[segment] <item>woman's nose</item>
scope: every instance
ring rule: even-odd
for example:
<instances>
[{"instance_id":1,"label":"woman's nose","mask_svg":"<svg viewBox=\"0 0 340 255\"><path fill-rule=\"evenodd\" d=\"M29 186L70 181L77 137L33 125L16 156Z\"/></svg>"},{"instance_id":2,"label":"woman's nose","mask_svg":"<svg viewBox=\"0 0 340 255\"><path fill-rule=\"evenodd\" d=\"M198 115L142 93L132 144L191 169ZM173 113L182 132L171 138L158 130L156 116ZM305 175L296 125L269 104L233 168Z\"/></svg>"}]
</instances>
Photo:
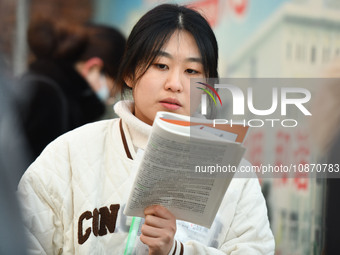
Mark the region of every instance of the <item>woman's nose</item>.
<instances>
[{"instance_id":1,"label":"woman's nose","mask_svg":"<svg viewBox=\"0 0 340 255\"><path fill-rule=\"evenodd\" d=\"M168 90L170 90L174 92L181 92L183 89L182 78L180 74L177 70L173 70L172 72L169 72L165 85L165 89Z\"/></svg>"}]
</instances>

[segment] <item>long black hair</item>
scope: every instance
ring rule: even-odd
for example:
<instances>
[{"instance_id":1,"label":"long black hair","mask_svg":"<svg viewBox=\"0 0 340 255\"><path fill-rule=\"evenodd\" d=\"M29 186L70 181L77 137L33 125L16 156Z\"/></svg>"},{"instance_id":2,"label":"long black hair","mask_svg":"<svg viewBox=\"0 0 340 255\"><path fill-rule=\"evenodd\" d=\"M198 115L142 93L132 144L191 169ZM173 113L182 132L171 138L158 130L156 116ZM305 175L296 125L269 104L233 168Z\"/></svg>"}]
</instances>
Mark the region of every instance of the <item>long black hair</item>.
<instances>
[{"instance_id":1,"label":"long black hair","mask_svg":"<svg viewBox=\"0 0 340 255\"><path fill-rule=\"evenodd\" d=\"M134 81L139 79L145 73L156 57L164 45L176 30L184 30L189 32L194 38L196 42L202 58L202 62L205 74L205 77L218 77L218 73L217 69L218 63L218 48L215 36L207 21L196 11L183 6L172 4L162 4L148 11L136 24L133 28L127 41L125 53L120 68L117 81L118 89L122 92L127 86L124 79L128 78ZM138 77L135 76L138 72Z\"/></svg>"}]
</instances>

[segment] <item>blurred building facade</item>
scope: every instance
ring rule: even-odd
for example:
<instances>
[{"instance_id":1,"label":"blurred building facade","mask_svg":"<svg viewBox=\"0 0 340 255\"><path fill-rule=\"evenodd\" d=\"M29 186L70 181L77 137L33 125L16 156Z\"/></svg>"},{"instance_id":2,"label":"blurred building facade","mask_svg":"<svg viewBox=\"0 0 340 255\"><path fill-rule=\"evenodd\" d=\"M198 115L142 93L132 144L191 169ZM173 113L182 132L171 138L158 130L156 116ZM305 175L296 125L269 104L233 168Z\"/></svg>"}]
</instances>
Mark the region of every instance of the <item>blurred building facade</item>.
<instances>
[{"instance_id":1,"label":"blurred building facade","mask_svg":"<svg viewBox=\"0 0 340 255\"><path fill-rule=\"evenodd\" d=\"M313 1L297 2L288 2L281 6L251 38L240 48L238 53L229 62L227 76L236 77L253 77L300 78L319 77L321 68L335 58L340 56L340 8L336 1L330 1L318 2L319 5Z\"/></svg>"},{"instance_id":2,"label":"blurred building facade","mask_svg":"<svg viewBox=\"0 0 340 255\"><path fill-rule=\"evenodd\" d=\"M249 77L253 78L262 77L289 78L319 78L325 66L340 56L340 8L339 1L302 0L283 3L250 38L242 44L238 51L228 63L227 77ZM323 252L324 235L325 227L324 223L326 184L326 180L313 178L308 174L302 177L295 173L294 176L284 176L270 180L266 179L262 180L262 186L266 192L271 224L276 240L276 254L288 255L293 254L319 254ZM307 127L308 122L302 127L289 130L285 129L264 129L252 130L248 140L248 147L247 156L253 165L258 165L269 162L273 165L308 164L317 162L319 156L312 145L312 138ZM310 87L306 83L306 88L315 93L315 87Z\"/></svg>"}]
</instances>

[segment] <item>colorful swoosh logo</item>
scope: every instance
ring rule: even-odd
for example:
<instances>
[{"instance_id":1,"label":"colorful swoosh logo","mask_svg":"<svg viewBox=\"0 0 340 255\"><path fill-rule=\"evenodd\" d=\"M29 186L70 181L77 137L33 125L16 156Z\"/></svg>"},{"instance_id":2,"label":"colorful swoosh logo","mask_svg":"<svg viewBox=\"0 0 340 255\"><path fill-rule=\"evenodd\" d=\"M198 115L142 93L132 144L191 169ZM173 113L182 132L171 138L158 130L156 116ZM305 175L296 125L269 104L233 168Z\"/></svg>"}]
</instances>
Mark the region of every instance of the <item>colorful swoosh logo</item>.
<instances>
[{"instance_id":1,"label":"colorful swoosh logo","mask_svg":"<svg viewBox=\"0 0 340 255\"><path fill-rule=\"evenodd\" d=\"M217 97L218 98L221 105L222 107L222 102L220 97L216 90L210 85L202 82L196 82L198 83L205 86L211 90ZM217 103L213 95L206 89L199 87L195 87L202 90L208 94L212 99L214 102L216 106L217 104Z\"/></svg>"}]
</instances>

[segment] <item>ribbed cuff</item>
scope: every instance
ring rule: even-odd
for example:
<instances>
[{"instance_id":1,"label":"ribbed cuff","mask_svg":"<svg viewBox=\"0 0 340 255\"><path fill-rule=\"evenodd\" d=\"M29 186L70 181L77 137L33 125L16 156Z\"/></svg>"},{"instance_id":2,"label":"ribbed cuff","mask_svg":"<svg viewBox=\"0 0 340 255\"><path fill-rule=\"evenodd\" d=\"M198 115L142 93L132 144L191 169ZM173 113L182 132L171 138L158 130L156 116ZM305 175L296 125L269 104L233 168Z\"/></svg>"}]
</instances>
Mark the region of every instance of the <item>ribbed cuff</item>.
<instances>
[{"instance_id":1,"label":"ribbed cuff","mask_svg":"<svg viewBox=\"0 0 340 255\"><path fill-rule=\"evenodd\" d=\"M172 247L172 248L168 254L169 255L183 255L184 253L184 247L182 243L176 240L175 239Z\"/></svg>"}]
</instances>

